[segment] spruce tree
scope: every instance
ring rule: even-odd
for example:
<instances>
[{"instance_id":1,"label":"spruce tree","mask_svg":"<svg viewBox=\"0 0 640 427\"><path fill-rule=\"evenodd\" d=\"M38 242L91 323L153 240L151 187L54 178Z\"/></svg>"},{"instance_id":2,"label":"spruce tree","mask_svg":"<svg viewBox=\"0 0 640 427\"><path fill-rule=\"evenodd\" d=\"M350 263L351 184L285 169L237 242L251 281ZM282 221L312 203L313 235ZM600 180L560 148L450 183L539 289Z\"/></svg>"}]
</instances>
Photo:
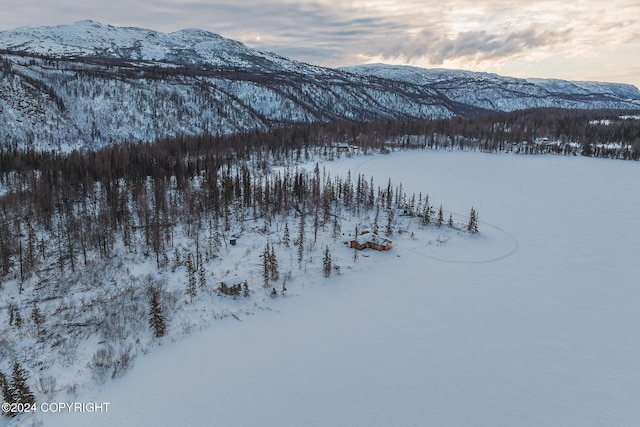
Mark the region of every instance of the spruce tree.
<instances>
[{"instance_id":1,"label":"spruce tree","mask_svg":"<svg viewBox=\"0 0 640 427\"><path fill-rule=\"evenodd\" d=\"M272 244L269 258L270 264L270 277L272 281L275 281L279 279L279 267L277 258L275 252L274 247Z\"/></svg>"},{"instance_id":2,"label":"spruce tree","mask_svg":"<svg viewBox=\"0 0 640 427\"><path fill-rule=\"evenodd\" d=\"M387 218L386 235L388 236L392 236L394 231L393 229L394 215L393 211L392 209L388 209L387 214Z\"/></svg>"},{"instance_id":3,"label":"spruce tree","mask_svg":"<svg viewBox=\"0 0 640 427\"><path fill-rule=\"evenodd\" d=\"M27 383L28 380L26 370L17 362L15 362L13 367L12 378L10 383L10 387L13 395L14 402L32 405L35 403L35 397Z\"/></svg>"},{"instance_id":4,"label":"spruce tree","mask_svg":"<svg viewBox=\"0 0 640 427\"><path fill-rule=\"evenodd\" d=\"M317 236L320 223L319 214L318 215L318 210L316 207L314 214L314 219L313 223L314 231L314 243L317 242Z\"/></svg>"},{"instance_id":5,"label":"spruce tree","mask_svg":"<svg viewBox=\"0 0 640 427\"><path fill-rule=\"evenodd\" d=\"M378 204L376 207L375 217L374 215L373 233L377 235L378 233L379 235L379 216L380 208Z\"/></svg>"},{"instance_id":6,"label":"spruce tree","mask_svg":"<svg viewBox=\"0 0 640 427\"><path fill-rule=\"evenodd\" d=\"M213 240L214 247L216 252L220 250L222 246L222 238L219 227L218 220L216 219L215 229L214 234L214 242ZM225 244L226 246L226 241Z\"/></svg>"},{"instance_id":7,"label":"spruce tree","mask_svg":"<svg viewBox=\"0 0 640 427\"><path fill-rule=\"evenodd\" d=\"M423 225L427 225L431 223L432 208L429 204L429 198L428 193L425 197L424 202L424 206L423 211L421 217Z\"/></svg>"},{"instance_id":8,"label":"spruce tree","mask_svg":"<svg viewBox=\"0 0 640 427\"><path fill-rule=\"evenodd\" d=\"M37 305L34 302L34 304L31 315L33 321L36 326L38 335L40 335L45 332L42 328L43 323L44 325L45 320L44 316L41 312Z\"/></svg>"},{"instance_id":9,"label":"spruce tree","mask_svg":"<svg viewBox=\"0 0 640 427\"><path fill-rule=\"evenodd\" d=\"M454 227L454 223L452 218L452 214L451 213L448 220L448 224L447 224L449 228L453 228Z\"/></svg>"},{"instance_id":10,"label":"spruce tree","mask_svg":"<svg viewBox=\"0 0 640 427\"><path fill-rule=\"evenodd\" d=\"M302 212L300 220L300 224L299 233L297 241L298 247L298 259L299 267L303 266L302 265L302 262L304 258L304 246L305 224L305 217L304 212Z\"/></svg>"},{"instance_id":11,"label":"spruce tree","mask_svg":"<svg viewBox=\"0 0 640 427\"><path fill-rule=\"evenodd\" d=\"M250 292L247 279L243 284L243 295L244 297L248 297L250 296Z\"/></svg>"},{"instance_id":12,"label":"spruce tree","mask_svg":"<svg viewBox=\"0 0 640 427\"><path fill-rule=\"evenodd\" d=\"M288 222L286 222L284 227L283 236L283 242L286 247L289 247L290 245L290 233L288 225Z\"/></svg>"},{"instance_id":13,"label":"spruce tree","mask_svg":"<svg viewBox=\"0 0 640 427\"><path fill-rule=\"evenodd\" d=\"M324 277L327 278L331 275L332 266L332 262L331 255L329 251L328 244L325 249L323 261L323 269Z\"/></svg>"},{"instance_id":14,"label":"spruce tree","mask_svg":"<svg viewBox=\"0 0 640 427\"><path fill-rule=\"evenodd\" d=\"M186 292L190 299L190 302L192 302L194 297L197 296L197 290L196 273L195 268L193 262L193 258L190 253L187 258L187 287Z\"/></svg>"},{"instance_id":15,"label":"spruce tree","mask_svg":"<svg viewBox=\"0 0 640 427\"><path fill-rule=\"evenodd\" d=\"M267 288L271 285L269 283L270 275L270 265L271 267L270 258L269 244L267 244L264 249L262 254L263 260L263 287Z\"/></svg>"},{"instance_id":16,"label":"spruce tree","mask_svg":"<svg viewBox=\"0 0 640 427\"><path fill-rule=\"evenodd\" d=\"M393 192L392 188L391 179L389 178L386 194L386 205L387 209L390 209L393 198Z\"/></svg>"},{"instance_id":17,"label":"spruce tree","mask_svg":"<svg viewBox=\"0 0 640 427\"><path fill-rule=\"evenodd\" d=\"M333 222L332 233L332 237L335 241L340 235L341 231L341 227L338 215L334 215Z\"/></svg>"},{"instance_id":18,"label":"spruce tree","mask_svg":"<svg viewBox=\"0 0 640 427\"><path fill-rule=\"evenodd\" d=\"M149 321L155 337L158 338L162 337L166 335L166 325L161 306L159 299L159 291L153 288L150 292L151 295L150 300Z\"/></svg>"},{"instance_id":19,"label":"spruce tree","mask_svg":"<svg viewBox=\"0 0 640 427\"><path fill-rule=\"evenodd\" d=\"M440 227L442 226L444 222L443 211L442 205L440 205L438 213L437 222L437 226Z\"/></svg>"},{"instance_id":20,"label":"spruce tree","mask_svg":"<svg viewBox=\"0 0 640 427\"><path fill-rule=\"evenodd\" d=\"M202 262L200 264L200 268L198 272L198 276L199 284L200 289L203 290L206 288L207 282L206 275L206 271Z\"/></svg>"},{"instance_id":21,"label":"spruce tree","mask_svg":"<svg viewBox=\"0 0 640 427\"><path fill-rule=\"evenodd\" d=\"M467 231L471 233L478 233L478 223L477 214L474 208L472 207L470 212L469 221L467 228Z\"/></svg>"},{"instance_id":22,"label":"spruce tree","mask_svg":"<svg viewBox=\"0 0 640 427\"><path fill-rule=\"evenodd\" d=\"M174 258L171 267L171 271L174 272L178 267L182 265L182 262L179 251L177 250L178 249L174 250Z\"/></svg>"},{"instance_id":23,"label":"spruce tree","mask_svg":"<svg viewBox=\"0 0 640 427\"><path fill-rule=\"evenodd\" d=\"M8 378L4 373L0 371L0 388L2 392L3 399L5 403L12 404L17 403L14 398L14 392L10 382ZM8 417L14 417L18 414L15 412L3 411L4 415Z\"/></svg>"},{"instance_id":24,"label":"spruce tree","mask_svg":"<svg viewBox=\"0 0 640 427\"><path fill-rule=\"evenodd\" d=\"M14 312L14 325L19 328L22 326L23 322L23 320L20 312L19 309L16 308Z\"/></svg>"}]
</instances>

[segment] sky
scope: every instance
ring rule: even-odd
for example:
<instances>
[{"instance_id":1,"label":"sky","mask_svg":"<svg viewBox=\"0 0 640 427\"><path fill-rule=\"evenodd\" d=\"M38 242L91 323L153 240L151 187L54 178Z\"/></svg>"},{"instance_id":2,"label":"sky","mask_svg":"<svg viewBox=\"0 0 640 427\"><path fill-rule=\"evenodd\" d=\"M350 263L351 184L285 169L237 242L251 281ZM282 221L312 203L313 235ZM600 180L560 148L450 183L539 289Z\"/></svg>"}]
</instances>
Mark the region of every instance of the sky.
<instances>
[{"instance_id":1,"label":"sky","mask_svg":"<svg viewBox=\"0 0 640 427\"><path fill-rule=\"evenodd\" d=\"M241 42L250 47L268 51L316 65L334 67L372 63L404 64L428 68L449 68L491 72L508 76L620 82L640 86L640 0L574 0L570 2L547 0L350 0L272 0L268 1L250 0L109 0L3 0L0 6L0 31L17 27L67 24L86 19L116 26L133 26L168 32L186 28L201 28Z\"/></svg>"}]
</instances>

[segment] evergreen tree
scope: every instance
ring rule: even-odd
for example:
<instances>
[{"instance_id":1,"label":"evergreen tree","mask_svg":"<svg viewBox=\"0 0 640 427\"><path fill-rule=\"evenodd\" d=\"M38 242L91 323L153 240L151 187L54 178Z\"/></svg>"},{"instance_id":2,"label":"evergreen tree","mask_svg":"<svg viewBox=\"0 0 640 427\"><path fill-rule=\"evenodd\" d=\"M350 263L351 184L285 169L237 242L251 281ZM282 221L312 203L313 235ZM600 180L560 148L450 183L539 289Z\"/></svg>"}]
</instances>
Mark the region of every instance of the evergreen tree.
<instances>
[{"instance_id":1,"label":"evergreen tree","mask_svg":"<svg viewBox=\"0 0 640 427\"><path fill-rule=\"evenodd\" d=\"M32 310L31 317L33 321L36 326L38 335L40 335L45 332L42 328L43 323L44 325L45 320L44 316L41 312L37 305L36 306L35 302Z\"/></svg>"},{"instance_id":2,"label":"evergreen tree","mask_svg":"<svg viewBox=\"0 0 640 427\"><path fill-rule=\"evenodd\" d=\"M387 218L386 235L388 236L392 236L394 231L393 229L394 215L393 211L392 209L388 209L387 214Z\"/></svg>"},{"instance_id":3,"label":"evergreen tree","mask_svg":"<svg viewBox=\"0 0 640 427\"><path fill-rule=\"evenodd\" d=\"M409 203L408 206L408 211L410 216L415 216L415 208L416 200L415 193L413 193Z\"/></svg>"},{"instance_id":4,"label":"evergreen tree","mask_svg":"<svg viewBox=\"0 0 640 427\"><path fill-rule=\"evenodd\" d=\"M304 256L304 246L305 224L305 219L304 210L301 215L299 233L297 241L298 247L298 259L299 267L301 267Z\"/></svg>"},{"instance_id":5,"label":"evergreen tree","mask_svg":"<svg viewBox=\"0 0 640 427\"><path fill-rule=\"evenodd\" d=\"M193 298L197 296L197 288L196 273L195 268L193 262L193 258L190 253L187 258L186 267L187 265L187 287L186 292L189 297L191 303L193 300Z\"/></svg>"},{"instance_id":6,"label":"evergreen tree","mask_svg":"<svg viewBox=\"0 0 640 427\"><path fill-rule=\"evenodd\" d=\"M373 233L377 235L378 233L379 235L379 215L380 209L378 204L376 207L375 217L374 215Z\"/></svg>"},{"instance_id":7,"label":"evergreen tree","mask_svg":"<svg viewBox=\"0 0 640 427\"><path fill-rule=\"evenodd\" d=\"M19 309L16 308L14 311L14 325L19 328L22 326L23 322L23 320L20 312Z\"/></svg>"},{"instance_id":8,"label":"evergreen tree","mask_svg":"<svg viewBox=\"0 0 640 427\"><path fill-rule=\"evenodd\" d=\"M454 223L452 218L452 214L451 213L448 220L448 224L447 224L449 228L453 228L454 227Z\"/></svg>"},{"instance_id":9,"label":"evergreen tree","mask_svg":"<svg viewBox=\"0 0 640 427\"><path fill-rule=\"evenodd\" d=\"M171 267L171 271L174 272L178 267L182 265L182 261L179 252L180 251L176 249L175 251L174 249L174 258Z\"/></svg>"},{"instance_id":10,"label":"evergreen tree","mask_svg":"<svg viewBox=\"0 0 640 427\"><path fill-rule=\"evenodd\" d=\"M437 226L440 227L442 226L444 222L443 211L442 205L440 205L438 213L437 222Z\"/></svg>"},{"instance_id":11,"label":"evergreen tree","mask_svg":"<svg viewBox=\"0 0 640 427\"><path fill-rule=\"evenodd\" d=\"M324 277L327 278L331 275L332 265L332 260L331 255L329 251L328 244L325 249L323 261L323 269Z\"/></svg>"},{"instance_id":12,"label":"evergreen tree","mask_svg":"<svg viewBox=\"0 0 640 427\"><path fill-rule=\"evenodd\" d=\"M367 206L369 210L373 205L375 203L375 199L374 186L373 175L370 179L369 192Z\"/></svg>"},{"instance_id":13,"label":"evergreen tree","mask_svg":"<svg viewBox=\"0 0 640 427\"><path fill-rule=\"evenodd\" d=\"M200 268L198 272L198 276L199 284L200 289L203 290L206 288L207 282L206 275L206 271L202 262L200 264Z\"/></svg>"},{"instance_id":14,"label":"evergreen tree","mask_svg":"<svg viewBox=\"0 0 640 427\"><path fill-rule=\"evenodd\" d=\"M161 306L159 299L159 291L156 289L151 289L150 292L150 302L149 319L150 325L155 337L158 338L162 337L166 335L166 325Z\"/></svg>"},{"instance_id":15,"label":"evergreen tree","mask_svg":"<svg viewBox=\"0 0 640 427\"><path fill-rule=\"evenodd\" d=\"M467 231L471 233L478 233L478 223L477 214L474 208L472 206L470 213L469 222L467 227Z\"/></svg>"},{"instance_id":16,"label":"evergreen tree","mask_svg":"<svg viewBox=\"0 0 640 427\"><path fill-rule=\"evenodd\" d=\"M9 308L8 306L9 312L9 326L13 326L15 321L15 314L16 310L15 306L11 303L9 303Z\"/></svg>"},{"instance_id":17,"label":"evergreen tree","mask_svg":"<svg viewBox=\"0 0 640 427\"><path fill-rule=\"evenodd\" d=\"M0 371L0 388L2 391L2 396L5 403L12 404L17 403L14 398L14 392L9 380L5 374ZM18 414L15 412L3 411L4 415L8 417L14 417Z\"/></svg>"},{"instance_id":18,"label":"evergreen tree","mask_svg":"<svg viewBox=\"0 0 640 427\"><path fill-rule=\"evenodd\" d=\"M389 178L386 194L386 205L387 209L390 209L393 198L393 192L392 188L391 179Z\"/></svg>"},{"instance_id":19,"label":"evergreen tree","mask_svg":"<svg viewBox=\"0 0 640 427\"><path fill-rule=\"evenodd\" d=\"M272 281L275 281L279 279L279 267L277 258L275 253L274 246L272 245L269 259L270 263L270 277Z\"/></svg>"},{"instance_id":20,"label":"evergreen tree","mask_svg":"<svg viewBox=\"0 0 640 427\"><path fill-rule=\"evenodd\" d=\"M318 215L318 210L316 207L314 214L314 219L313 223L314 231L314 243L317 242L317 236L320 223L319 214Z\"/></svg>"},{"instance_id":21,"label":"evergreen tree","mask_svg":"<svg viewBox=\"0 0 640 427\"><path fill-rule=\"evenodd\" d=\"M262 256L263 260L263 287L267 288L271 285L269 283L271 266L270 259L269 243L264 248Z\"/></svg>"},{"instance_id":22,"label":"evergreen tree","mask_svg":"<svg viewBox=\"0 0 640 427\"><path fill-rule=\"evenodd\" d=\"M215 223L215 228L213 238L213 243L215 250L215 251L219 251L221 248L223 243L222 242L222 238L220 230L218 218L216 218ZM225 244L226 246L226 241Z\"/></svg>"},{"instance_id":23,"label":"evergreen tree","mask_svg":"<svg viewBox=\"0 0 640 427\"><path fill-rule=\"evenodd\" d=\"M288 222L286 222L284 227L283 236L283 242L286 247L289 247L290 245L290 233L288 225Z\"/></svg>"},{"instance_id":24,"label":"evergreen tree","mask_svg":"<svg viewBox=\"0 0 640 427\"><path fill-rule=\"evenodd\" d=\"M425 197L424 202L424 206L423 211L421 216L422 222L423 225L427 225L431 223L432 208L429 203L429 198L428 193Z\"/></svg>"},{"instance_id":25,"label":"evergreen tree","mask_svg":"<svg viewBox=\"0 0 640 427\"><path fill-rule=\"evenodd\" d=\"M247 279L243 284L243 295L244 297L248 297L250 296L250 292Z\"/></svg>"},{"instance_id":26,"label":"evergreen tree","mask_svg":"<svg viewBox=\"0 0 640 427\"><path fill-rule=\"evenodd\" d=\"M10 383L10 387L13 397L13 402L33 405L35 402L35 397L27 383L28 380L26 371L17 361L13 367L12 378Z\"/></svg>"},{"instance_id":27,"label":"evergreen tree","mask_svg":"<svg viewBox=\"0 0 640 427\"><path fill-rule=\"evenodd\" d=\"M340 235L341 231L341 227L338 215L334 215L333 222L332 233L332 237L335 241Z\"/></svg>"}]
</instances>

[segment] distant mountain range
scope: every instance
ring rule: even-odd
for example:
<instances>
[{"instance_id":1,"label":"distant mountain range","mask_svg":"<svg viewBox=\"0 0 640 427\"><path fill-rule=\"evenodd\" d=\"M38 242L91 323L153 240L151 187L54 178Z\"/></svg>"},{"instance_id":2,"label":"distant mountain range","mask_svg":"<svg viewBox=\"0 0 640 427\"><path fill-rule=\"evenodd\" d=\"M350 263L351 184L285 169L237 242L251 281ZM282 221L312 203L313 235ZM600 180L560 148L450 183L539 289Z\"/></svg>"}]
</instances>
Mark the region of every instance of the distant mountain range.
<instances>
[{"instance_id":1,"label":"distant mountain range","mask_svg":"<svg viewBox=\"0 0 640 427\"><path fill-rule=\"evenodd\" d=\"M633 86L624 84L512 78L485 73L376 64L332 69L294 61L272 53L259 51L213 33L195 29L183 30L168 34L138 28L110 26L91 21L82 21L71 25L14 29L0 32L0 144L11 147L66 151L75 148L95 148L106 144L155 140L159 138L208 133L221 134L268 128L301 122L417 118L426 119L473 115L483 111L509 111L537 107L600 109L640 109L640 91Z\"/></svg>"}]
</instances>

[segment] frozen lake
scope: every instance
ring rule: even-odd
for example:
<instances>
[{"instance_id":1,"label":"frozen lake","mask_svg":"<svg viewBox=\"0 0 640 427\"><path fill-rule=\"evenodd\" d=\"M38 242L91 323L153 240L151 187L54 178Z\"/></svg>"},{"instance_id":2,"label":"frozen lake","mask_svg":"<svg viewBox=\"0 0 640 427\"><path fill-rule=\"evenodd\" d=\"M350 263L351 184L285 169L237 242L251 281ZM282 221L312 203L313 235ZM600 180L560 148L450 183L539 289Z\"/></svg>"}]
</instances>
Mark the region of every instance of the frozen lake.
<instances>
[{"instance_id":1,"label":"frozen lake","mask_svg":"<svg viewBox=\"0 0 640 427\"><path fill-rule=\"evenodd\" d=\"M416 151L349 159L325 164L331 172L373 175L376 185L401 182L407 192L428 191L432 205L465 217L473 204L480 218L480 238L464 237L436 248L420 240L399 241L390 253L372 253L325 283L314 276L306 285L292 284L292 297L279 300L277 312L260 312L239 322L233 319L216 322L212 327L138 358L132 372L100 389L82 391L76 401L110 401L109 414L65 414L44 417L45 425L266 426L605 426L638 425L640 418L640 163L559 156L520 156L474 153Z\"/></svg>"}]
</instances>

